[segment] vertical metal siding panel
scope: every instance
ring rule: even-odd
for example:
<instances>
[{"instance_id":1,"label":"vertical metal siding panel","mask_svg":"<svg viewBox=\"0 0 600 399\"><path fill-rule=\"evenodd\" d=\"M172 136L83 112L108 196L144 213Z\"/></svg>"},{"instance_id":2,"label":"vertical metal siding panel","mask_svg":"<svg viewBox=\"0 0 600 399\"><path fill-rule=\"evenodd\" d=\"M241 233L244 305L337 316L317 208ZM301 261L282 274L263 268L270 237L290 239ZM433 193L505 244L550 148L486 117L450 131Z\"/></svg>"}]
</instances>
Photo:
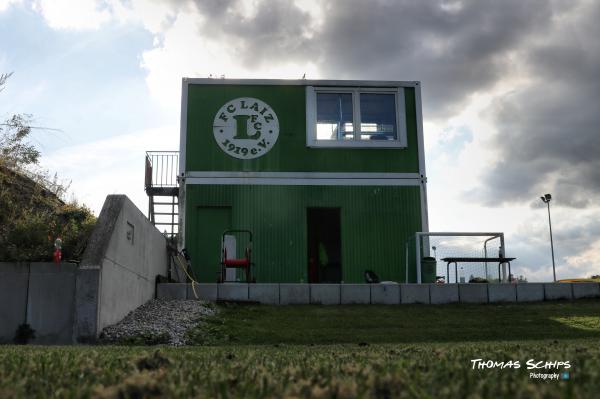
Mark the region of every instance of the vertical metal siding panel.
<instances>
[{"instance_id":1,"label":"vertical metal siding panel","mask_svg":"<svg viewBox=\"0 0 600 399\"><path fill-rule=\"evenodd\" d=\"M188 236L191 240L187 243L195 259L202 259L204 255L193 249L193 237L197 236L197 227L193 225L195 214L189 210L199 206L232 206L232 228L248 228L254 232L253 258L257 265L257 280L261 282L306 282L306 207L341 207L342 262L343 280L348 283L363 282L363 272L367 269L374 270L384 280L404 281L405 241L420 229L420 193L418 187L324 186L192 186L188 189Z\"/></svg>"}]
</instances>

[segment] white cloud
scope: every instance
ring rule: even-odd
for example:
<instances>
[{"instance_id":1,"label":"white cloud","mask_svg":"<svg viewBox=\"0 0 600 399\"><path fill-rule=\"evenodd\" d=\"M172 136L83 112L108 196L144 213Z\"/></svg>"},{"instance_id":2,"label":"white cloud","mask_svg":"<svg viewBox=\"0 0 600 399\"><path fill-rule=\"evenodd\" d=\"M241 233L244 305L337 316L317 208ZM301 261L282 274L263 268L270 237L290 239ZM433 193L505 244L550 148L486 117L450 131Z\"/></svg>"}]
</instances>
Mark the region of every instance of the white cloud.
<instances>
[{"instance_id":1,"label":"white cloud","mask_svg":"<svg viewBox=\"0 0 600 399\"><path fill-rule=\"evenodd\" d=\"M21 4L22 2L22 0L0 0L0 12L2 12L8 9L8 7L12 5Z\"/></svg>"},{"instance_id":2,"label":"white cloud","mask_svg":"<svg viewBox=\"0 0 600 399\"><path fill-rule=\"evenodd\" d=\"M319 71L315 63L308 60L303 63L288 62L281 60L255 68L249 68L241 64L235 42L199 35L199 27L204 22L204 18L196 9L189 9L178 13L172 24L162 31L162 40L156 42L157 47L143 53L142 67L148 71L147 81L152 97L161 103L164 107L180 110L181 77L219 77L224 76L228 78L301 78L305 72L308 78L315 78L319 76Z\"/></svg>"},{"instance_id":3,"label":"white cloud","mask_svg":"<svg viewBox=\"0 0 600 399\"><path fill-rule=\"evenodd\" d=\"M33 4L33 8L43 16L50 27L54 29L62 29L85 30L97 29L103 24L111 20L112 16L110 6L106 1L90 0L79 0L75 1L67 0L36 0Z\"/></svg>"},{"instance_id":4,"label":"white cloud","mask_svg":"<svg viewBox=\"0 0 600 399\"><path fill-rule=\"evenodd\" d=\"M144 166L145 151L149 149L177 150L179 129L177 125L167 126L121 135L107 139L62 148L52 153L44 154L42 161L42 166L58 174L59 178L72 181L70 190L74 193L77 200L86 204L98 215L107 194L126 194L145 214L147 210L147 199L144 189Z\"/></svg>"}]
</instances>

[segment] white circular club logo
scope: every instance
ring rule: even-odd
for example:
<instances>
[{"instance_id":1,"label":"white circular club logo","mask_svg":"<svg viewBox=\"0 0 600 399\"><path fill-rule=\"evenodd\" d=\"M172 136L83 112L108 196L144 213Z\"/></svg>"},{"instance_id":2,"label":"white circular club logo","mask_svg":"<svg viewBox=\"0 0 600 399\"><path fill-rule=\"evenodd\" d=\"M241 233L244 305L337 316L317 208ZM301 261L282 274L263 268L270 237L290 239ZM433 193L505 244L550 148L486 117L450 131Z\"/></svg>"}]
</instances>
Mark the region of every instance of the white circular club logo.
<instances>
[{"instance_id":1,"label":"white circular club logo","mask_svg":"<svg viewBox=\"0 0 600 399\"><path fill-rule=\"evenodd\" d=\"M279 133L279 124L277 116L270 106L260 100L254 98L244 97L231 100L221 107L215 116L213 124L213 132L216 142L226 154L239 159L254 159L266 154L276 143Z\"/></svg>"}]
</instances>

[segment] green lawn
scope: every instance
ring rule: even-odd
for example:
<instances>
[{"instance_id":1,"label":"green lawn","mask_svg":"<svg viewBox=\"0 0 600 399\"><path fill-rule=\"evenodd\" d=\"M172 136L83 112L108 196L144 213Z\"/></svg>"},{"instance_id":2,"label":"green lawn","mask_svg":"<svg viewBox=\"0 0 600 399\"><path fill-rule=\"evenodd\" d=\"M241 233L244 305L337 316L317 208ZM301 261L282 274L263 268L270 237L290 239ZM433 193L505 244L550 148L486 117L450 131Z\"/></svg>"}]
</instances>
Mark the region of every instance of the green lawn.
<instances>
[{"instance_id":1,"label":"green lawn","mask_svg":"<svg viewBox=\"0 0 600 399\"><path fill-rule=\"evenodd\" d=\"M178 348L160 347L78 346L72 347L32 347L0 346L0 397L220 397L251 398L255 397L346 398L362 397L449 398L578 398L597 397L600 390L600 300L510 305L395 306L279 307L257 306L224 306L220 313L195 335L204 346ZM530 359L537 361L570 361L569 380L547 381L531 378L526 363ZM472 369L471 359L520 362L520 369ZM556 370L542 370L535 372L552 373Z\"/></svg>"},{"instance_id":2,"label":"green lawn","mask_svg":"<svg viewBox=\"0 0 600 399\"><path fill-rule=\"evenodd\" d=\"M219 315L208 320L198 337L198 344L272 344L277 343L298 344L375 343L410 343L512 340L517 341L553 339L600 338L600 300L580 300L565 302L545 302L522 304L490 305L413 305L391 306L358 305L336 306L288 306L236 305L222 306ZM207 330L209 339L205 339Z\"/></svg>"}]
</instances>

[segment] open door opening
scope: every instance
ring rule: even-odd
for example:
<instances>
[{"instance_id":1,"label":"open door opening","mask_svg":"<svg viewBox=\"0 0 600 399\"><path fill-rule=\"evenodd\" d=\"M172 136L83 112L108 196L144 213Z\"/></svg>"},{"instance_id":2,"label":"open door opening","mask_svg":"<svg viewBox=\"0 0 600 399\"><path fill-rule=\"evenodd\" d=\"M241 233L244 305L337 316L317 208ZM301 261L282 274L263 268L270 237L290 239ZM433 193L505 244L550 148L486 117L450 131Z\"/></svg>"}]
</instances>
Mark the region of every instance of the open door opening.
<instances>
[{"instance_id":1,"label":"open door opening","mask_svg":"<svg viewBox=\"0 0 600 399\"><path fill-rule=\"evenodd\" d=\"M308 279L310 283L340 283L342 278L341 251L341 235L340 208L307 208Z\"/></svg>"}]
</instances>

